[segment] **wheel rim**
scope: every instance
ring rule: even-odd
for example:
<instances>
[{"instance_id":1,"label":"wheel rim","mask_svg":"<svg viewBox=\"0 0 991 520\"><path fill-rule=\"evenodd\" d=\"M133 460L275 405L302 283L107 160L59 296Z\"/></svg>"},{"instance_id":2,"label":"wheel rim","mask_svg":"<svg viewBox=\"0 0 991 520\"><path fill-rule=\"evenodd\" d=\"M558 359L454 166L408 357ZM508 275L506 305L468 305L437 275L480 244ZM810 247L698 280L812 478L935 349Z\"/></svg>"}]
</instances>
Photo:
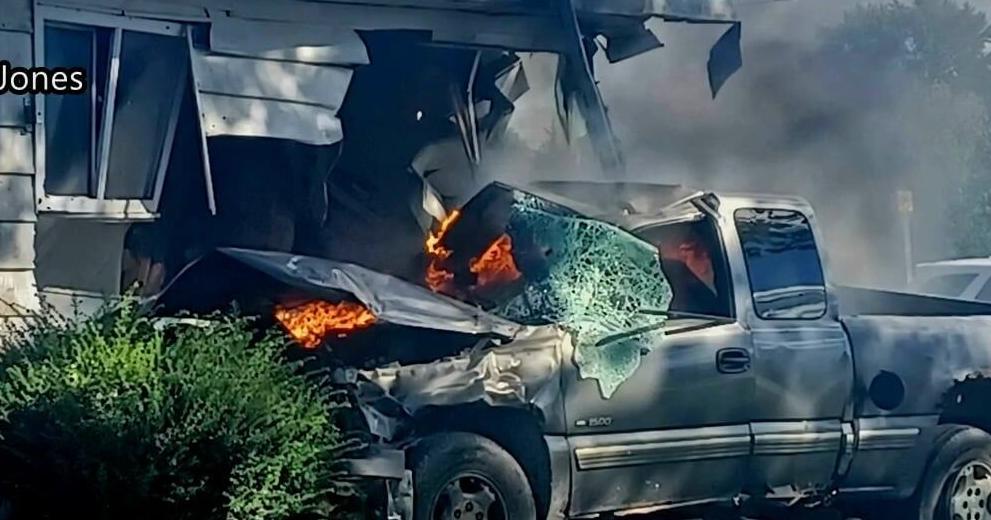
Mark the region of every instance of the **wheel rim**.
<instances>
[{"instance_id":1,"label":"wheel rim","mask_svg":"<svg viewBox=\"0 0 991 520\"><path fill-rule=\"evenodd\" d=\"M507 515L503 498L496 487L485 477L475 474L464 474L452 478L441 490L435 499L432 508L432 520L507 520Z\"/></svg>"},{"instance_id":2,"label":"wheel rim","mask_svg":"<svg viewBox=\"0 0 991 520\"><path fill-rule=\"evenodd\" d=\"M949 499L950 520L991 520L991 466L982 462L971 462L964 466L956 475L953 482Z\"/></svg>"}]
</instances>

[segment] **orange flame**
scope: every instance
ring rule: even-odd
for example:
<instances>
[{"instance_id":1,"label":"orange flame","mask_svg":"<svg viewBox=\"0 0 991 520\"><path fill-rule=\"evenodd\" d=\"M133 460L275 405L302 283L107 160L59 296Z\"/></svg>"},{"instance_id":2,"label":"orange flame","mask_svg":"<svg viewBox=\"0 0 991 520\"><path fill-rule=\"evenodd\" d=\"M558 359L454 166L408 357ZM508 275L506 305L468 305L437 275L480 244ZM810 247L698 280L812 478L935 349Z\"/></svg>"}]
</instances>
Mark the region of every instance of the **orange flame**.
<instances>
[{"instance_id":1,"label":"orange flame","mask_svg":"<svg viewBox=\"0 0 991 520\"><path fill-rule=\"evenodd\" d=\"M342 337L351 332L371 326L378 320L370 310L360 303L348 302L333 303L324 301L311 301L294 307L277 306L274 315L296 341L306 348L311 349L317 348L325 338L331 335Z\"/></svg>"},{"instance_id":2,"label":"orange flame","mask_svg":"<svg viewBox=\"0 0 991 520\"><path fill-rule=\"evenodd\" d=\"M498 284L512 282L518 279L522 276L517 267L512 255L512 240L508 234L503 234L490 245L488 249L477 258L473 258L469 265L470 272L477 274L477 286L483 287L494 283Z\"/></svg>"},{"instance_id":3,"label":"orange flame","mask_svg":"<svg viewBox=\"0 0 991 520\"><path fill-rule=\"evenodd\" d=\"M452 273L441 267L440 263L451 255L452 251L440 245L441 241L450 228L460 215L460 210L453 210L440 224L436 233L430 232L425 244L427 254L430 259L425 278L428 287L435 292L444 292L454 277Z\"/></svg>"},{"instance_id":4,"label":"orange flame","mask_svg":"<svg viewBox=\"0 0 991 520\"><path fill-rule=\"evenodd\" d=\"M439 245L440 242L454 223L460 216L460 210L453 210L440 224L437 233L430 232L425 244L426 248L427 254L431 256L435 256L446 259L452 252Z\"/></svg>"}]
</instances>

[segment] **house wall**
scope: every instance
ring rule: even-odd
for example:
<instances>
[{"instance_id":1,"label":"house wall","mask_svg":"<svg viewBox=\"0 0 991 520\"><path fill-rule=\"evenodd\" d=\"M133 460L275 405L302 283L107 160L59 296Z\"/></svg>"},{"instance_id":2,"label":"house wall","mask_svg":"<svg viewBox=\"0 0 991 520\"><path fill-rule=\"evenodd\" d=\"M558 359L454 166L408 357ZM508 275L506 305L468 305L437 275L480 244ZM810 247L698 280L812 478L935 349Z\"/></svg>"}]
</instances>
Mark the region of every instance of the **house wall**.
<instances>
[{"instance_id":1,"label":"house wall","mask_svg":"<svg viewBox=\"0 0 991 520\"><path fill-rule=\"evenodd\" d=\"M209 155L211 137L240 136L286 139L318 146L328 145L342 138L337 112L350 83L354 67L367 63L368 56L356 31L399 29L430 31L435 42L498 47L523 50L556 50L561 40L547 13L525 12L471 12L443 0L418 2L393 0L371 4L275 0L0 0L0 57L22 67L37 64L33 36L36 6L78 9L82 16L89 12L194 24L198 31L208 28L207 39L197 38L191 62L194 72L196 101L201 124L203 151ZM77 225L113 227L112 239L90 240L86 247L97 246L106 258L117 255L128 220L104 214L98 221L86 216L44 212L39 216L38 208L44 197L37 187L44 166L35 139L37 110L29 104L31 96L0 95L0 318L18 315L17 308L37 306L40 282L45 294L70 271L79 275L100 271L101 276L116 277L115 270L87 264L94 255L75 255L76 243L91 235L77 231ZM204 173L209 181L211 159L207 159ZM216 201L210 189L206 197L212 207Z\"/></svg>"},{"instance_id":2,"label":"house wall","mask_svg":"<svg viewBox=\"0 0 991 520\"><path fill-rule=\"evenodd\" d=\"M34 240L36 219L34 185L35 170L32 107L25 104L32 98L3 93L0 97L0 317L17 316L25 308L37 304L33 271L34 263ZM32 52L32 0L4 0L0 15L0 59L9 60L13 65L29 66L33 63Z\"/></svg>"}]
</instances>

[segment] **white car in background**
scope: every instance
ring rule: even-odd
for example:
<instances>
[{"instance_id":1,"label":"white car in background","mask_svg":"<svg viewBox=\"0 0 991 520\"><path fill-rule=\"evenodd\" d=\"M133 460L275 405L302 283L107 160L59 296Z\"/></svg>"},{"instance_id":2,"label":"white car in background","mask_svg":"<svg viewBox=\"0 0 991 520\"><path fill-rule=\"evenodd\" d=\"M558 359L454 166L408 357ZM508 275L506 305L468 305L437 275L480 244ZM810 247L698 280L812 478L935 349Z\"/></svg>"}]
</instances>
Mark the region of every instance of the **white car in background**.
<instances>
[{"instance_id":1,"label":"white car in background","mask_svg":"<svg viewBox=\"0 0 991 520\"><path fill-rule=\"evenodd\" d=\"M918 264L915 273L915 280L912 287L913 291L920 293L955 298L991 302L991 257L987 258L972 258L941 261Z\"/></svg>"}]
</instances>

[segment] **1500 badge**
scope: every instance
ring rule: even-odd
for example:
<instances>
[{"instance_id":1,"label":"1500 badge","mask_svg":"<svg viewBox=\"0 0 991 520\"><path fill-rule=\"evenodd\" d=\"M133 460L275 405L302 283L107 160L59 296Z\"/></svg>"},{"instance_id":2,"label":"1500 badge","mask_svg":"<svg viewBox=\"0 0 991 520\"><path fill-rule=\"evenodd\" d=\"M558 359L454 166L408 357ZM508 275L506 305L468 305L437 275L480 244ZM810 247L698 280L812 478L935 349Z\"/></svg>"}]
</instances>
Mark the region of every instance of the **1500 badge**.
<instances>
[{"instance_id":1,"label":"1500 badge","mask_svg":"<svg viewBox=\"0 0 991 520\"><path fill-rule=\"evenodd\" d=\"M612 425L612 417L608 416L603 416L599 417L594 417L586 419L580 419L575 422L576 427L606 427Z\"/></svg>"}]
</instances>

